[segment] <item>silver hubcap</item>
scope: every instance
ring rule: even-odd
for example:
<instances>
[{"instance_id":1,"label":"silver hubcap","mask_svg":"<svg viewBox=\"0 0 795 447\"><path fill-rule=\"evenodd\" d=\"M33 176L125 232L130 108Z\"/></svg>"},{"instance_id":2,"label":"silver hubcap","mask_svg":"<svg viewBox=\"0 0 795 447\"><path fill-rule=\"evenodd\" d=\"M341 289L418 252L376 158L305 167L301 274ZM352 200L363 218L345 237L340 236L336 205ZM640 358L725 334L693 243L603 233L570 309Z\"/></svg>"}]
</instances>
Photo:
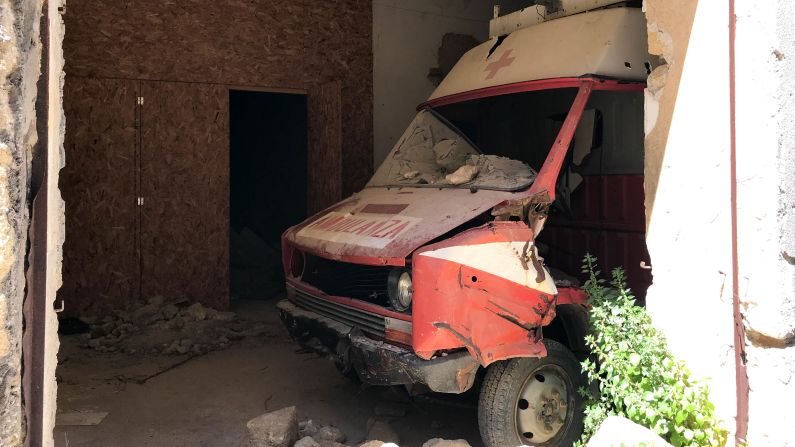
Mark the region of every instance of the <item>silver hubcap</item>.
<instances>
[{"instance_id":1,"label":"silver hubcap","mask_svg":"<svg viewBox=\"0 0 795 447\"><path fill-rule=\"evenodd\" d=\"M516 403L516 424L519 437L525 443L542 444L552 439L562 431L568 425L567 416L569 412L569 382L565 373L561 368L555 365L544 365L536 370L528 377L523 385Z\"/></svg>"}]
</instances>

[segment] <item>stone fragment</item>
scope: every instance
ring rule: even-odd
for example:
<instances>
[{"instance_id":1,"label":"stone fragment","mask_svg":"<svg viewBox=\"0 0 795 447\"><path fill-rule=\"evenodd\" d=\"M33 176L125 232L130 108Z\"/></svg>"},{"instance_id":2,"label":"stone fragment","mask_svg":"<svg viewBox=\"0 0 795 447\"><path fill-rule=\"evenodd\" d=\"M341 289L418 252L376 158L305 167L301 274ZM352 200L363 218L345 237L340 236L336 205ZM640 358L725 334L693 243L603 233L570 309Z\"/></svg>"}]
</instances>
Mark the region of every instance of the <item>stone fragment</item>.
<instances>
[{"instance_id":1,"label":"stone fragment","mask_svg":"<svg viewBox=\"0 0 795 447\"><path fill-rule=\"evenodd\" d=\"M332 426L322 426L315 437L319 441L329 441L341 443L345 442L346 436L339 428Z\"/></svg>"},{"instance_id":2,"label":"stone fragment","mask_svg":"<svg viewBox=\"0 0 795 447\"><path fill-rule=\"evenodd\" d=\"M186 315L190 317L191 319L199 321L205 320L207 316L207 309L200 303L194 303L188 307L185 311Z\"/></svg>"},{"instance_id":3,"label":"stone fragment","mask_svg":"<svg viewBox=\"0 0 795 447\"><path fill-rule=\"evenodd\" d=\"M385 443L379 440L369 440L359 445L358 447L381 447L385 445Z\"/></svg>"},{"instance_id":4,"label":"stone fragment","mask_svg":"<svg viewBox=\"0 0 795 447\"><path fill-rule=\"evenodd\" d=\"M294 444L294 447L321 447L319 443L318 443L310 436L307 436L303 437Z\"/></svg>"},{"instance_id":5,"label":"stone fragment","mask_svg":"<svg viewBox=\"0 0 795 447\"><path fill-rule=\"evenodd\" d=\"M298 424L296 406L284 408L276 411L264 414L252 419L247 422L247 433L240 447L292 447L298 438Z\"/></svg>"},{"instance_id":6,"label":"stone fragment","mask_svg":"<svg viewBox=\"0 0 795 447\"><path fill-rule=\"evenodd\" d=\"M301 421L299 424L299 436L304 437L308 436L311 437L315 437L318 433L320 429L320 426L310 419L310 420Z\"/></svg>"},{"instance_id":7,"label":"stone fragment","mask_svg":"<svg viewBox=\"0 0 795 447\"><path fill-rule=\"evenodd\" d=\"M400 440L398 435L391 426L390 424L385 421L371 419L368 423L368 431L366 439L369 440L379 440L388 443L400 444Z\"/></svg>"},{"instance_id":8,"label":"stone fragment","mask_svg":"<svg viewBox=\"0 0 795 447\"><path fill-rule=\"evenodd\" d=\"M184 318L182 317L175 317L168 323L170 328L173 329L178 330L183 329L186 323Z\"/></svg>"},{"instance_id":9,"label":"stone fragment","mask_svg":"<svg viewBox=\"0 0 795 447\"><path fill-rule=\"evenodd\" d=\"M435 438L425 442L422 447L471 447L469 443L465 440L461 439L453 440L447 440L440 438Z\"/></svg>"},{"instance_id":10,"label":"stone fragment","mask_svg":"<svg viewBox=\"0 0 795 447\"><path fill-rule=\"evenodd\" d=\"M178 307L173 304L169 303L162 307L161 312L162 315L164 319L169 320L173 319L177 314L179 311Z\"/></svg>"},{"instance_id":11,"label":"stone fragment","mask_svg":"<svg viewBox=\"0 0 795 447\"><path fill-rule=\"evenodd\" d=\"M634 446L657 447L671 447L671 445L658 436L656 433L625 418L618 416L609 416L600 426L588 442L587 447L608 447L621 445Z\"/></svg>"},{"instance_id":12,"label":"stone fragment","mask_svg":"<svg viewBox=\"0 0 795 447\"><path fill-rule=\"evenodd\" d=\"M133 321L140 322L144 321L151 317L159 312L160 308L152 304L147 304L140 307L132 312L132 317Z\"/></svg>"},{"instance_id":13,"label":"stone fragment","mask_svg":"<svg viewBox=\"0 0 795 447\"><path fill-rule=\"evenodd\" d=\"M478 174L480 169L479 166L471 165L463 165L454 172L450 174L446 175L445 179L447 180L449 184L458 185L466 183L474 179Z\"/></svg>"}]
</instances>

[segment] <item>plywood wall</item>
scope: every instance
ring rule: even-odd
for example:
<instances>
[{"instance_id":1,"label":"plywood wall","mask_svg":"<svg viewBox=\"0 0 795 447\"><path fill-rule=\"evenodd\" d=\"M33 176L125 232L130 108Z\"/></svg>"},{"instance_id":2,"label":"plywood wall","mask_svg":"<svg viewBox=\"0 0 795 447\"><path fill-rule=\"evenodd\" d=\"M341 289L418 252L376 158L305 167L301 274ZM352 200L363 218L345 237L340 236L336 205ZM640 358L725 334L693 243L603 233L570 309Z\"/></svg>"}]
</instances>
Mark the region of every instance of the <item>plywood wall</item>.
<instances>
[{"instance_id":1,"label":"plywood wall","mask_svg":"<svg viewBox=\"0 0 795 447\"><path fill-rule=\"evenodd\" d=\"M144 298L160 295L168 298L194 300L216 308L227 307L229 296L229 212L228 89L217 85L146 81L141 89L145 102L141 110L142 130L140 152L141 180L140 193L144 200L141 206L141 294Z\"/></svg>"},{"instance_id":2,"label":"plywood wall","mask_svg":"<svg viewBox=\"0 0 795 447\"><path fill-rule=\"evenodd\" d=\"M197 82L282 88L310 89L332 81L341 83L343 138L342 166L343 194L354 192L365 184L372 170L372 0L339 0L325 1L303 0L229 0L225 1L193 0L166 2L159 0L74 0L69 2L65 18L68 31L65 42L66 76L80 76Z\"/></svg>"},{"instance_id":3,"label":"plywood wall","mask_svg":"<svg viewBox=\"0 0 795 447\"><path fill-rule=\"evenodd\" d=\"M309 166L310 185L314 180L327 194L314 202L316 209L363 187L372 172L372 11L371 0L310 1L212 0L71 0L64 17L68 31L65 43L67 128L66 173L62 186L67 206L64 285L61 295L72 302L72 309L101 312L119 306L129 299L146 299L154 295L197 300L219 308L228 303L228 88L295 89L307 92L311 103L328 105L324 93L334 86L333 115L327 106L309 107L309 123L324 124L332 114L337 131L318 126L309 136L317 151L325 137L333 137L335 173ZM132 211L139 232L129 255L120 248L129 246L113 229L128 203L134 207L139 193L145 204ZM130 180L124 193L124 207L104 190ZM126 125L130 115L140 120L139 141ZM119 157L131 156L123 177L117 176ZM131 85L123 93L111 91L114 83ZM136 109L134 101L140 93L146 104ZM130 270L115 265L131 261ZM339 179L332 189L327 186L331 178ZM130 179L126 177L132 167L138 170Z\"/></svg>"},{"instance_id":4,"label":"plywood wall","mask_svg":"<svg viewBox=\"0 0 795 447\"><path fill-rule=\"evenodd\" d=\"M63 248L63 283L60 294L70 312L85 312L106 311L136 296L139 279L136 243L137 224L135 159L138 135L138 120L136 102L138 83L121 80L72 79L65 84L64 95L65 112L69 120L64 144L69 160L60 177L60 189L67 203L66 216L66 236Z\"/></svg>"}]
</instances>

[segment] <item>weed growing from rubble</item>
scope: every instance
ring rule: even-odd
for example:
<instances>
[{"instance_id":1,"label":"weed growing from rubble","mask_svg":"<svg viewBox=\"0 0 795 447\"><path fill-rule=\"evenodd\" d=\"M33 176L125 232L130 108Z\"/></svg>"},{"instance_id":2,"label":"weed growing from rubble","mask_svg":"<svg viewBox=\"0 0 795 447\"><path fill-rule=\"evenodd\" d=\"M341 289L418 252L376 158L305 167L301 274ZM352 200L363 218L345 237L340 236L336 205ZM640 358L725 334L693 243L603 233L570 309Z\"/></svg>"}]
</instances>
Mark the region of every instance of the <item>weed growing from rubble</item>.
<instances>
[{"instance_id":1,"label":"weed growing from rubble","mask_svg":"<svg viewBox=\"0 0 795 447\"><path fill-rule=\"evenodd\" d=\"M590 389L582 388L585 415L583 436L578 445L585 445L608 415L622 416L655 432L675 447L719 447L725 445L728 433L722 428L709 399L706 385L691 379L689 369L669 352L664 336L655 329L645 308L638 306L626 286L624 271L619 268L612 270L612 288L607 287L596 266L596 259L587 254L583 261L583 273L590 275L583 288L589 294L591 334L586 337L586 342L593 355L582 362L583 371L587 374Z\"/></svg>"}]
</instances>

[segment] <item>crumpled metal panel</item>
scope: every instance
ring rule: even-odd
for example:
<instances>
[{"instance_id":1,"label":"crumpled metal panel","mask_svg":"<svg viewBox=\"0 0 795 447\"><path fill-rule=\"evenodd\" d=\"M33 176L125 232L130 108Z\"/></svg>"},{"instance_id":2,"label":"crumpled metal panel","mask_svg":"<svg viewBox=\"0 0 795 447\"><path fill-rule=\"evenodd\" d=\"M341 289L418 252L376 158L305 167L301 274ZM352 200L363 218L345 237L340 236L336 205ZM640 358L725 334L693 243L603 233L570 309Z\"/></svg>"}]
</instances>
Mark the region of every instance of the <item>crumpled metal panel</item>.
<instances>
[{"instance_id":1,"label":"crumpled metal panel","mask_svg":"<svg viewBox=\"0 0 795 447\"><path fill-rule=\"evenodd\" d=\"M375 265L405 265L406 259L415 249L486 212L503 201L521 199L527 193L484 190L473 192L468 189L448 188L388 188L375 187L367 188L332 207L287 230L284 235L285 239L298 248L331 259Z\"/></svg>"},{"instance_id":2,"label":"crumpled metal panel","mask_svg":"<svg viewBox=\"0 0 795 447\"><path fill-rule=\"evenodd\" d=\"M547 270L537 259L533 242L534 232L523 222L494 222L469 230L442 242L424 247L413 255L414 304L413 309L413 347L419 356L428 359L438 351L465 347L481 365L486 366L493 362L514 357L542 357L546 355L539 329L554 319L557 290Z\"/></svg>"}]
</instances>

